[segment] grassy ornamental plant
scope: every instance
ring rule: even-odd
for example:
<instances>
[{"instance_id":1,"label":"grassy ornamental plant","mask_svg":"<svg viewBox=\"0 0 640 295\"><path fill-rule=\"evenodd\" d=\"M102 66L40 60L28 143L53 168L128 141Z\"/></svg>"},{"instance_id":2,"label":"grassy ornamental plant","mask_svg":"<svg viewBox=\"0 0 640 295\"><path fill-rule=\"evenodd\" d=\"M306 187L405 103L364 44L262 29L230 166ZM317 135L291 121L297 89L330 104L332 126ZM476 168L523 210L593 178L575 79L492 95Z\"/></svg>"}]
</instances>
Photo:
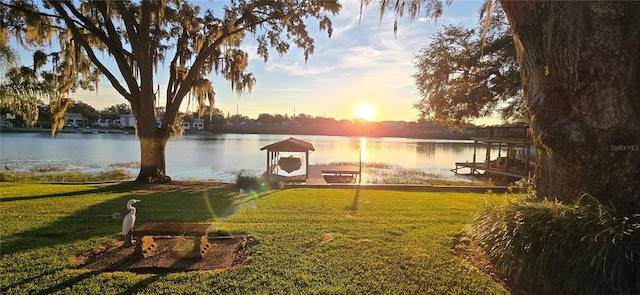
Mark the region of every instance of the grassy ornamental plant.
<instances>
[{"instance_id":1,"label":"grassy ornamental plant","mask_svg":"<svg viewBox=\"0 0 640 295\"><path fill-rule=\"evenodd\" d=\"M0 259L0 284L3 294L509 294L504 288L453 253L451 243L487 195L463 193L430 193L343 189L291 189L259 193L239 194L237 188L173 182L162 186L133 185L129 183L112 184L68 185L3 183L0 206L2 230L2 255ZM94 250L118 238L126 203L131 198L138 198L136 227L150 222L212 223L213 230L249 234L257 241L250 250L251 261L250 265L219 271L197 271L154 274L96 271L79 268L78 254Z\"/></svg>"},{"instance_id":2,"label":"grassy ornamental plant","mask_svg":"<svg viewBox=\"0 0 640 295\"><path fill-rule=\"evenodd\" d=\"M600 203L592 197L586 195L574 204L563 204L559 202L546 200L536 200L534 196L524 196L519 199L502 203L488 202L483 211L477 215L465 230L468 235L483 246L499 269L531 294L638 294L640 290L640 221L639 216L626 217L620 216L611 208Z\"/></svg>"}]
</instances>

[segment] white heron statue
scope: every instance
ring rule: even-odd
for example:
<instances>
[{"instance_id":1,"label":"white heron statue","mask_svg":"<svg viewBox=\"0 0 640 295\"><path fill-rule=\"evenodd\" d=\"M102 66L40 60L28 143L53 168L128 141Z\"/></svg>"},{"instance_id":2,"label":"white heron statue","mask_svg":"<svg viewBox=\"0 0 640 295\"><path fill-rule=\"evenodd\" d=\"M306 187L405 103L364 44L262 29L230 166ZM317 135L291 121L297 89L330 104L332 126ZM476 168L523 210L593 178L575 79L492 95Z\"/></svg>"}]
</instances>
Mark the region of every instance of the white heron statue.
<instances>
[{"instance_id":1,"label":"white heron statue","mask_svg":"<svg viewBox=\"0 0 640 295\"><path fill-rule=\"evenodd\" d=\"M127 208L130 212L124 217L122 227L122 234L125 236L124 241L124 247L133 246L132 239L132 235L131 235L135 221L136 217L136 208L131 205L141 201L136 199L132 199L127 202Z\"/></svg>"}]
</instances>

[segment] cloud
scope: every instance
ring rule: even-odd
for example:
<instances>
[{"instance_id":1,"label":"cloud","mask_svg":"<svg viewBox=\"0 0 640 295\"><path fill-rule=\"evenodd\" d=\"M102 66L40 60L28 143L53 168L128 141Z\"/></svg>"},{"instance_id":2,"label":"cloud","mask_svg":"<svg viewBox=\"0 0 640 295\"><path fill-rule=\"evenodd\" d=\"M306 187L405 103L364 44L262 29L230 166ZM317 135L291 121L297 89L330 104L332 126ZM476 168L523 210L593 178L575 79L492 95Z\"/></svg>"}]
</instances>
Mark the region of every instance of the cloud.
<instances>
[{"instance_id":1,"label":"cloud","mask_svg":"<svg viewBox=\"0 0 640 295\"><path fill-rule=\"evenodd\" d=\"M266 88L265 91L282 92L300 92L307 91L307 89L299 88Z\"/></svg>"},{"instance_id":2,"label":"cloud","mask_svg":"<svg viewBox=\"0 0 640 295\"><path fill-rule=\"evenodd\" d=\"M289 75L298 76L311 76L318 75L330 72L336 67L330 66L316 66L302 65L298 62L292 62L294 63L286 62L276 62L272 61L267 63L266 72L284 72Z\"/></svg>"},{"instance_id":3,"label":"cloud","mask_svg":"<svg viewBox=\"0 0 640 295\"><path fill-rule=\"evenodd\" d=\"M325 32L317 30L314 25L309 26L311 36L315 39L315 51L306 64L301 50L292 46L291 51L280 57L274 53L266 64L257 60L250 62L251 71L255 73L257 80L256 86L251 94L241 98L224 94L227 90L222 90L219 101L222 108L235 112L236 105L240 104L240 112L253 118L260 113L292 113L294 107L297 113L304 113L315 116L331 116L339 119L351 117L353 109L358 103L367 102L375 106L378 120L391 119L400 119L411 120L417 118L417 112L411 105L419 98L412 76L415 72L413 61L415 55L423 48L429 44L429 37L435 33L438 27L451 22L459 23L464 20L457 17L449 18L445 8L445 15L437 22L422 22L430 20L418 18L411 20L407 17L399 19L398 32L394 36L393 27L395 19L390 13L380 21L379 8L374 4L364 8L360 20L360 1L345 0L339 15L331 17L334 31L332 37L328 38ZM254 44L245 43L252 59L256 58Z\"/></svg>"},{"instance_id":4,"label":"cloud","mask_svg":"<svg viewBox=\"0 0 640 295\"><path fill-rule=\"evenodd\" d=\"M263 61L263 58L257 54L257 43L255 43L255 40L251 40L247 39L248 42L244 42L240 47L240 48L248 53L249 60L252 62Z\"/></svg>"}]
</instances>

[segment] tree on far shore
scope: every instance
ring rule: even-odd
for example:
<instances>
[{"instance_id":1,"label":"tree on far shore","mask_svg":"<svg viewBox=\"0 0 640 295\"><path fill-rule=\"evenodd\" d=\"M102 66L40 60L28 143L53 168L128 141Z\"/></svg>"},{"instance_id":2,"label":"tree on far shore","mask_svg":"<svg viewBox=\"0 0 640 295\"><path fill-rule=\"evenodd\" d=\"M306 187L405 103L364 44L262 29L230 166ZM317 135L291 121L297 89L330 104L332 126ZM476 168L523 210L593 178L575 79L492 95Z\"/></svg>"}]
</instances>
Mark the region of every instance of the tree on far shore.
<instances>
[{"instance_id":1,"label":"tree on far shore","mask_svg":"<svg viewBox=\"0 0 640 295\"><path fill-rule=\"evenodd\" d=\"M96 123L100 117L100 113L96 109L89 105L81 101L72 101L67 108L67 112L72 113L76 113L81 114L83 118L87 121L85 122L86 126L90 126Z\"/></svg>"},{"instance_id":2,"label":"tree on far shore","mask_svg":"<svg viewBox=\"0 0 640 295\"><path fill-rule=\"evenodd\" d=\"M197 101L201 113L207 104L213 114L215 94L212 81L206 77L214 73L224 77L238 94L250 91L255 82L254 76L247 72L248 54L241 46L245 38L251 37L257 40L257 54L267 61L271 49L281 55L288 51L292 43L303 50L305 61L314 52L314 40L309 36L307 25L308 20L316 20L321 30L326 30L330 37L332 30L329 15L335 15L341 7L337 1L310 1L298 0L276 1L232 1L222 8L205 10L187 1L170 0L140 1L88 1L81 3L70 1L46 1L38 6L28 4L22 1L0 2L1 6L14 22L3 28L3 35L17 36L21 42L42 44L42 40L59 39L62 48L72 48L64 57L90 62L130 104L136 120L141 150L141 168L136 181L145 182L167 181L165 166L165 147L168 139L176 130L175 126L182 101L189 97ZM159 67L168 67L169 73L167 87L161 91L154 76ZM160 122L156 121L156 107L164 97L165 112ZM65 67L67 77L76 77L79 68Z\"/></svg>"},{"instance_id":3,"label":"tree on far shore","mask_svg":"<svg viewBox=\"0 0 640 295\"><path fill-rule=\"evenodd\" d=\"M125 103L120 103L122 104L118 104L104 108L99 114L101 119L105 119L114 120L118 119L124 114L131 114L131 109L129 105Z\"/></svg>"}]
</instances>

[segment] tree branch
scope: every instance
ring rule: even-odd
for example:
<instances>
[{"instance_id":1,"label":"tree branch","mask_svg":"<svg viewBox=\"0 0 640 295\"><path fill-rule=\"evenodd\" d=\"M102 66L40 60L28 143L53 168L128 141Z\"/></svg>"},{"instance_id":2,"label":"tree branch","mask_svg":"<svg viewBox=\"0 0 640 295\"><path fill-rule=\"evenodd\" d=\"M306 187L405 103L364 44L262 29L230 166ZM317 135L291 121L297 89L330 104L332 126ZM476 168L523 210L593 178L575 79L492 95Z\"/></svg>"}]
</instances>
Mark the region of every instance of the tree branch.
<instances>
[{"instance_id":1,"label":"tree branch","mask_svg":"<svg viewBox=\"0 0 640 295\"><path fill-rule=\"evenodd\" d=\"M227 31L212 44L202 48L196 57L185 78L176 85L177 91L167 92L166 117L174 117L178 113L180 104L182 103L183 99L190 90L202 67L206 61L222 43L223 41L232 36L243 32L244 31L252 31L253 27L258 26L271 21L289 17L295 13L298 7L291 9L286 13L282 15L260 18L255 22L249 23L232 31ZM234 28L249 18L248 14L244 14L234 22ZM170 80L174 78L171 76Z\"/></svg>"},{"instance_id":2,"label":"tree branch","mask_svg":"<svg viewBox=\"0 0 640 295\"><path fill-rule=\"evenodd\" d=\"M127 34L129 42L132 44L132 47L138 46L138 34L137 36L138 30L137 23L131 13L124 4L124 1L113 1L118 8L123 19L125 25L127 29Z\"/></svg>"},{"instance_id":3,"label":"tree branch","mask_svg":"<svg viewBox=\"0 0 640 295\"><path fill-rule=\"evenodd\" d=\"M134 97L139 97L139 89L137 81L133 73L132 64L124 57L128 55L131 56L122 46L119 34L114 30L114 35L109 34L109 36L105 35L103 31L95 26L93 22L80 13L70 2L64 2L68 8L79 20L83 28L86 28L96 35L109 49L109 54L113 56L120 71L129 89L129 92L124 91L129 94L132 100L127 99L132 103L137 99ZM109 30L109 26L113 27L110 17L105 11L101 11L107 30ZM83 42L86 43L85 50L89 52L89 50L96 60L94 62L100 63L87 41L86 38L82 37ZM65 13L66 18L71 19L66 13L66 11L61 6L61 10ZM116 83L122 88L116 78ZM104 73L103 69L99 67L100 71ZM112 84L113 84L113 80L109 79ZM106 67L102 67L109 71Z\"/></svg>"},{"instance_id":4,"label":"tree branch","mask_svg":"<svg viewBox=\"0 0 640 295\"><path fill-rule=\"evenodd\" d=\"M65 6L69 9L69 11L79 20L77 21L73 19L68 15L62 6L59 6L61 10L65 11L65 16L63 16L66 20L70 20L74 24L76 24L83 28L88 30L104 43L108 45L108 38L103 31L96 27L93 23L93 21L87 18L83 15L75 8L71 2L64 1ZM55 6L53 3L57 1L53 1L52 4L54 7L58 7L57 2ZM69 24L66 25L69 26Z\"/></svg>"},{"instance_id":5,"label":"tree branch","mask_svg":"<svg viewBox=\"0 0 640 295\"><path fill-rule=\"evenodd\" d=\"M96 6L100 11L103 17L104 25L107 30L107 35L103 34L104 38L102 41L105 45L107 45L111 52L116 52L122 54L121 58L112 53L111 55L115 58L120 58L127 64L128 64L124 58L126 56L132 59L133 54L124 48L120 36L111 20L111 15L108 14L107 8L105 3L100 1L96 1ZM98 30L103 33L99 28ZM115 48L117 50L112 50Z\"/></svg>"},{"instance_id":6,"label":"tree branch","mask_svg":"<svg viewBox=\"0 0 640 295\"><path fill-rule=\"evenodd\" d=\"M70 18L66 11L59 2L53 1L52 5L57 12L59 13L74 37L75 40L83 47L89 58L94 64L101 72L102 74L106 76L113 86L124 98L133 103L133 98L131 94L118 82L118 80L100 60L98 59L90 45L88 43L86 39L75 25L74 21Z\"/></svg>"}]
</instances>

